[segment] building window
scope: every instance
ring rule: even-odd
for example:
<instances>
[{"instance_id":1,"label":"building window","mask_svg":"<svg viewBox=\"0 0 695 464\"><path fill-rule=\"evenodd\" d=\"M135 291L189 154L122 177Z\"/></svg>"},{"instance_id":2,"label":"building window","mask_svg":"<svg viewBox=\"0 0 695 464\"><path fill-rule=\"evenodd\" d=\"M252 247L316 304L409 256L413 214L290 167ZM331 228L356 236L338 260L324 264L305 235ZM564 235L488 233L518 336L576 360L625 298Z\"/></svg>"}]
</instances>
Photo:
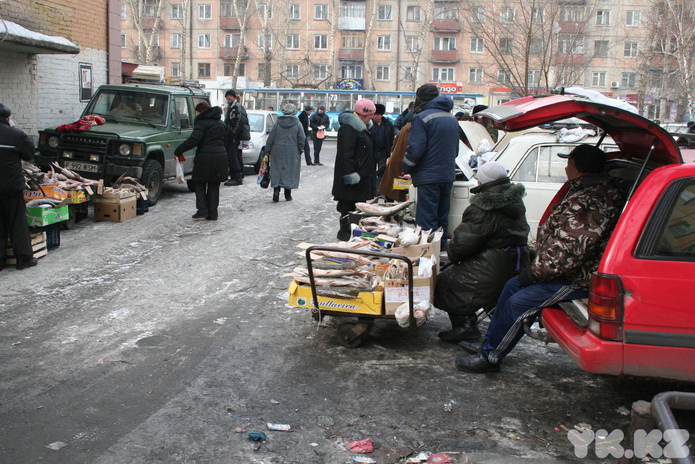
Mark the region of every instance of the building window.
<instances>
[{"instance_id":1,"label":"building window","mask_svg":"<svg viewBox=\"0 0 695 464\"><path fill-rule=\"evenodd\" d=\"M537 24L535 25L543 24L544 20L544 9L541 7L533 7L532 12L532 24Z\"/></svg>"},{"instance_id":2,"label":"building window","mask_svg":"<svg viewBox=\"0 0 695 464\"><path fill-rule=\"evenodd\" d=\"M455 37L435 37L434 42L434 50L440 50L445 51L452 50L456 50L456 41Z\"/></svg>"},{"instance_id":3,"label":"building window","mask_svg":"<svg viewBox=\"0 0 695 464\"><path fill-rule=\"evenodd\" d=\"M579 36L571 34L559 34L558 39L558 54L584 54L584 40L583 36Z\"/></svg>"},{"instance_id":4,"label":"building window","mask_svg":"<svg viewBox=\"0 0 695 464\"><path fill-rule=\"evenodd\" d=\"M405 40L407 52L408 51L412 53L417 51L421 48L420 46L420 42L419 37L415 36L406 36Z\"/></svg>"},{"instance_id":5,"label":"building window","mask_svg":"<svg viewBox=\"0 0 695 464\"><path fill-rule=\"evenodd\" d=\"M512 24L515 20L515 9L512 7L502 7L501 10L501 14L500 18L502 23Z\"/></svg>"},{"instance_id":6,"label":"building window","mask_svg":"<svg viewBox=\"0 0 695 464\"><path fill-rule=\"evenodd\" d=\"M271 50L272 48L272 36L269 34L259 34L258 37L258 45L260 49L267 50Z\"/></svg>"},{"instance_id":7,"label":"building window","mask_svg":"<svg viewBox=\"0 0 695 464\"><path fill-rule=\"evenodd\" d=\"M633 72L623 72L621 76L621 80L620 87L623 89L632 89L636 88L637 73Z\"/></svg>"},{"instance_id":8,"label":"building window","mask_svg":"<svg viewBox=\"0 0 695 464\"><path fill-rule=\"evenodd\" d=\"M210 34L199 34L198 37L198 48L203 49L207 49L211 48L211 39Z\"/></svg>"},{"instance_id":9,"label":"building window","mask_svg":"<svg viewBox=\"0 0 695 464\"><path fill-rule=\"evenodd\" d=\"M497 81L501 84L511 84L512 80L512 74L509 70L500 69L498 72L497 77Z\"/></svg>"},{"instance_id":10,"label":"building window","mask_svg":"<svg viewBox=\"0 0 695 464\"><path fill-rule=\"evenodd\" d=\"M211 5L209 4L202 4L198 6L198 18L202 20L211 19Z\"/></svg>"},{"instance_id":11,"label":"building window","mask_svg":"<svg viewBox=\"0 0 695 464\"><path fill-rule=\"evenodd\" d=\"M606 87L606 72L592 72L592 86L595 87Z\"/></svg>"},{"instance_id":12,"label":"building window","mask_svg":"<svg viewBox=\"0 0 695 464\"><path fill-rule=\"evenodd\" d=\"M403 80L408 81L413 81L415 78L412 66L405 66L403 69L404 73Z\"/></svg>"},{"instance_id":13,"label":"building window","mask_svg":"<svg viewBox=\"0 0 695 464\"><path fill-rule=\"evenodd\" d=\"M267 63L263 62L265 63L259 63L258 66L258 79L260 80L264 80L268 77L269 78L271 74L271 63Z\"/></svg>"},{"instance_id":14,"label":"building window","mask_svg":"<svg viewBox=\"0 0 695 464\"><path fill-rule=\"evenodd\" d=\"M385 81L389 81L390 79L390 66L377 66L376 73L376 80Z\"/></svg>"},{"instance_id":15,"label":"building window","mask_svg":"<svg viewBox=\"0 0 695 464\"><path fill-rule=\"evenodd\" d=\"M390 51L391 49L391 36L377 36L377 50L380 51Z\"/></svg>"},{"instance_id":16,"label":"building window","mask_svg":"<svg viewBox=\"0 0 695 464\"><path fill-rule=\"evenodd\" d=\"M286 36L286 48L290 50L296 50L300 48L300 39L298 34L291 34Z\"/></svg>"},{"instance_id":17,"label":"building window","mask_svg":"<svg viewBox=\"0 0 695 464\"><path fill-rule=\"evenodd\" d=\"M533 38L530 40L529 47L529 54L532 55L540 55L544 49L544 40L541 38Z\"/></svg>"},{"instance_id":18,"label":"building window","mask_svg":"<svg viewBox=\"0 0 695 464\"><path fill-rule=\"evenodd\" d=\"M272 19L273 15L273 10L272 6L267 6L269 5L265 3L261 3L260 5L259 3L259 14L262 19Z\"/></svg>"},{"instance_id":19,"label":"building window","mask_svg":"<svg viewBox=\"0 0 695 464\"><path fill-rule=\"evenodd\" d=\"M486 8L482 6L478 6L473 10L472 17L472 22L482 24L486 22Z\"/></svg>"},{"instance_id":20,"label":"building window","mask_svg":"<svg viewBox=\"0 0 695 464\"><path fill-rule=\"evenodd\" d=\"M409 21L421 21L420 16L421 10L419 6L409 5L411 6L407 6L406 13L406 20Z\"/></svg>"},{"instance_id":21,"label":"building window","mask_svg":"<svg viewBox=\"0 0 695 464\"><path fill-rule=\"evenodd\" d=\"M341 36L341 48L346 49L364 49L364 37L363 33L359 32L344 32Z\"/></svg>"},{"instance_id":22,"label":"building window","mask_svg":"<svg viewBox=\"0 0 695 464\"><path fill-rule=\"evenodd\" d=\"M235 75L234 70L234 64L232 63L224 63L224 76L233 76ZM236 76L244 76L244 73L245 67L244 63L239 63L237 69Z\"/></svg>"},{"instance_id":23,"label":"building window","mask_svg":"<svg viewBox=\"0 0 695 464\"><path fill-rule=\"evenodd\" d=\"M237 2L232 0L220 0L220 17L243 17L241 9L245 8L245 4L237 4Z\"/></svg>"},{"instance_id":24,"label":"building window","mask_svg":"<svg viewBox=\"0 0 695 464\"><path fill-rule=\"evenodd\" d=\"M288 78L298 78L299 76L299 65L288 65L286 68L285 76Z\"/></svg>"},{"instance_id":25,"label":"building window","mask_svg":"<svg viewBox=\"0 0 695 464\"><path fill-rule=\"evenodd\" d=\"M450 19L454 20L457 19L456 11L453 6L445 5L443 6L435 6L434 15L434 19L439 19L446 20Z\"/></svg>"},{"instance_id":26,"label":"building window","mask_svg":"<svg viewBox=\"0 0 695 464\"><path fill-rule=\"evenodd\" d=\"M171 48L178 49L182 47L182 37L181 33L172 33L170 37L170 40Z\"/></svg>"},{"instance_id":27,"label":"building window","mask_svg":"<svg viewBox=\"0 0 695 464\"><path fill-rule=\"evenodd\" d=\"M378 9L377 19L381 21L391 21L392 19L392 6L390 5L380 5L379 4Z\"/></svg>"},{"instance_id":28,"label":"building window","mask_svg":"<svg viewBox=\"0 0 695 464\"><path fill-rule=\"evenodd\" d=\"M324 4L318 4L314 6L314 19L317 20L327 20L328 18L328 5Z\"/></svg>"},{"instance_id":29,"label":"building window","mask_svg":"<svg viewBox=\"0 0 695 464\"><path fill-rule=\"evenodd\" d=\"M538 86L540 81L541 71L532 69L533 70L529 70L528 75L528 85L531 87L536 87Z\"/></svg>"},{"instance_id":30,"label":"building window","mask_svg":"<svg viewBox=\"0 0 695 464\"><path fill-rule=\"evenodd\" d=\"M235 34L225 34L224 37L224 47L226 48L230 48L239 46L241 37L241 33L237 33Z\"/></svg>"},{"instance_id":31,"label":"building window","mask_svg":"<svg viewBox=\"0 0 695 464\"><path fill-rule=\"evenodd\" d=\"M648 87L654 89L658 89L663 88L664 75L663 70L659 69L653 69L648 71Z\"/></svg>"},{"instance_id":32,"label":"building window","mask_svg":"<svg viewBox=\"0 0 695 464\"><path fill-rule=\"evenodd\" d=\"M627 10L626 25L628 27L639 27L641 23L641 11L637 10L629 10L628 12Z\"/></svg>"},{"instance_id":33,"label":"building window","mask_svg":"<svg viewBox=\"0 0 695 464\"><path fill-rule=\"evenodd\" d=\"M624 48L624 57L627 58L636 58L638 53L638 43L636 42L626 42Z\"/></svg>"},{"instance_id":34,"label":"building window","mask_svg":"<svg viewBox=\"0 0 695 464\"><path fill-rule=\"evenodd\" d=\"M363 79L363 66L359 65L341 65L339 72L339 77L343 79Z\"/></svg>"},{"instance_id":35,"label":"building window","mask_svg":"<svg viewBox=\"0 0 695 464\"><path fill-rule=\"evenodd\" d=\"M470 49L471 53L483 53L484 49L484 38L480 37L471 37L470 44Z\"/></svg>"},{"instance_id":36,"label":"building window","mask_svg":"<svg viewBox=\"0 0 695 464\"><path fill-rule=\"evenodd\" d=\"M433 81L455 81L455 72L454 68L444 68L434 67L432 77L433 75Z\"/></svg>"},{"instance_id":37,"label":"building window","mask_svg":"<svg viewBox=\"0 0 695 464\"><path fill-rule=\"evenodd\" d=\"M603 58L608 57L609 41L607 40L597 40L595 41L594 50L594 56L597 57L601 57Z\"/></svg>"},{"instance_id":38,"label":"building window","mask_svg":"<svg viewBox=\"0 0 695 464\"><path fill-rule=\"evenodd\" d=\"M126 36L125 34L121 34L121 48L126 48Z\"/></svg>"},{"instance_id":39,"label":"building window","mask_svg":"<svg viewBox=\"0 0 695 464\"><path fill-rule=\"evenodd\" d=\"M300 5L298 4L291 4L289 10L289 19L292 20L300 20Z\"/></svg>"},{"instance_id":40,"label":"building window","mask_svg":"<svg viewBox=\"0 0 695 464\"><path fill-rule=\"evenodd\" d=\"M171 76L174 77L180 77L181 73L181 67L179 62L175 62L171 63Z\"/></svg>"},{"instance_id":41,"label":"building window","mask_svg":"<svg viewBox=\"0 0 695 464\"><path fill-rule=\"evenodd\" d=\"M559 22L583 22L584 12L584 7L578 7L566 6L560 8L559 17Z\"/></svg>"},{"instance_id":42,"label":"building window","mask_svg":"<svg viewBox=\"0 0 695 464\"><path fill-rule=\"evenodd\" d=\"M327 35L314 35L314 49L319 50L326 50L327 48Z\"/></svg>"},{"instance_id":43,"label":"building window","mask_svg":"<svg viewBox=\"0 0 695 464\"><path fill-rule=\"evenodd\" d=\"M127 20L127 8L125 4L122 4L121 7L121 20Z\"/></svg>"},{"instance_id":44,"label":"building window","mask_svg":"<svg viewBox=\"0 0 695 464\"><path fill-rule=\"evenodd\" d=\"M483 82L483 68L470 68L469 71L469 83L474 84L482 84Z\"/></svg>"},{"instance_id":45,"label":"building window","mask_svg":"<svg viewBox=\"0 0 695 464\"><path fill-rule=\"evenodd\" d=\"M210 63L198 63L198 77L201 78L209 78L211 75L211 67Z\"/></svg>"},{"instance_id":46,"label":"building window","mask_svg":"<svg viewBox=\"0 0 695 464\"><path fill-rule=\"evenodd\" d=\"M182 19L182 8L181 4L170 4L171 9L171 13L170 18L179 20Z\"/></svg>"},{"instance_id":47,"label":"building window","mask_svg":"<svg viewBox=\"0 0 695 464\"><path fill-rule=\"evenodd\" d=\"M499 43L499 49L500 53L505 54L512 54L513 52L513 39L508 37L501 37Z\"/></svg>"},{"instance_id":48,"label":"building window","mask_svg":"<svg viewBox=\"0 0 695 464\"><path fill-rule=\"evenodd\" d=\"M315 65L313 69L313 76L315 80L322 80L327 78L327 66L325 65Z\"/></svg>"},{"instance_id":49,"label":"building window","mask_svg":"<svg viewBox=\"0 0 695 464\"><path fill-rule=\"evenodd\" d=\"M157 10L157 2L154 0L143 0L143 5L142 16L145 17L152 18L156 16Z\"/></svg>"},{"instance_id":50,"label":"building window","mask_svg":"<svg viewBox=\"0 0 695 464\"><path fill-rule=\"evenodd\" d=\"M343 2L340 7L340 18L357 18L364 19L366 10L364 4L358 4L351 2Z\"/></svg>"},{"instance_id":51,"label":"building window","mask_svg":"<svg viewBox=\"0 0 695 464\"><path fill-rule=\"evenodd\" d=\"M610 25L610 10L597 10L596 17L596 23L597 25L606 26Z\"/></svg>"}]
</instances>

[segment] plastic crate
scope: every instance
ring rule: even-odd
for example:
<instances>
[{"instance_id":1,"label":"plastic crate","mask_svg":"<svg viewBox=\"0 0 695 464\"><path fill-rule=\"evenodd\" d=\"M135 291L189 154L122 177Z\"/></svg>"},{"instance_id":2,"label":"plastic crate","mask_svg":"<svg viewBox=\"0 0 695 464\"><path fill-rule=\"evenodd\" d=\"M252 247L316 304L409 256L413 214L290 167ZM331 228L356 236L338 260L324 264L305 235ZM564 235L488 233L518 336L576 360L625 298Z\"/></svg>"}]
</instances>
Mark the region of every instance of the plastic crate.
<instances>
[{"instance_id":1,"label":"plastic crate","mask_svg":"<svg viewBox=\"0 0 695 464\"><path fill-rule=\"evenodd\" d=\"M60 246L60 238L61 222L49 225L40 227L32 227L31 230L32 233L46 232L46 247L47 251L54 250Z\"/></svg>"},{"instance_id":2,"label":"plastic crate","mask_svg":"<svg viewBox=\"0 0 695 464\"><path fill-rule=\"evenodd\" d=\"M136 204L136 213L137 215L141 215L149 211L149 200L147 199L138 198Z\"/></svg>"}]
</instances>

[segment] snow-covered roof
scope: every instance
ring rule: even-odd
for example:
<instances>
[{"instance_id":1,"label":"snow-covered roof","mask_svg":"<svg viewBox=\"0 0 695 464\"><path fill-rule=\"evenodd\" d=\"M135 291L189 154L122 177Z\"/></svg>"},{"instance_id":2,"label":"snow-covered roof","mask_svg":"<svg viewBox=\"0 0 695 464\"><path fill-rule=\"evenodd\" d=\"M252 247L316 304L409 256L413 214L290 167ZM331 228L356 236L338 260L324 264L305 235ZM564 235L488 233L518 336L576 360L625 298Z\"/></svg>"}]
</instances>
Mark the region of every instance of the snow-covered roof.
<instances>
[{"instance_id":1,"label":"snow-covered roof","mask_svg":"<svg viewBox=\"0 0 695 464\"><path fill-rule=\"evenodd\" d=\"M29 30L15 23L3 19L0 23L0 50L7 51L32 54L45 53L49 53L58 54L62 53L71 54L78 54L81 50L76 44L65 38L57 36L50 36Z\"/></svg>"}]
</instances>

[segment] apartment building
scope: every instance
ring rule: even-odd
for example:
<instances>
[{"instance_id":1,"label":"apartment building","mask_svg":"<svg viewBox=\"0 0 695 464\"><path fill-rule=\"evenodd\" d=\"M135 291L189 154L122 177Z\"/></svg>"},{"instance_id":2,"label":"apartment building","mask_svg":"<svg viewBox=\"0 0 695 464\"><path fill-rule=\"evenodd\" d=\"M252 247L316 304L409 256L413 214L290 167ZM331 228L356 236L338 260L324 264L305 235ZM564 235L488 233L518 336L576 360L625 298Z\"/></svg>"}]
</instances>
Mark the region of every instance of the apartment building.
<instances>
[{"instance_id":1,"label":"apartment building","mask_svg":"<svg viewBox=\"0 0 695 464\"><path fill-rule=\"evenodd\" d=\"M654 0L343 0L123 0L121 41L124 60L165 66L168 79L196 79L212 88L343 88L385 91L412 91L425 82L435 82L451 93L485 94L489 104L497 104L517 96L577 85L639 105L647 117L675 120L681 112L678 96L670 95L662 64L645 62L644 49L652 47Z\"/></svg>"}]
</instances>

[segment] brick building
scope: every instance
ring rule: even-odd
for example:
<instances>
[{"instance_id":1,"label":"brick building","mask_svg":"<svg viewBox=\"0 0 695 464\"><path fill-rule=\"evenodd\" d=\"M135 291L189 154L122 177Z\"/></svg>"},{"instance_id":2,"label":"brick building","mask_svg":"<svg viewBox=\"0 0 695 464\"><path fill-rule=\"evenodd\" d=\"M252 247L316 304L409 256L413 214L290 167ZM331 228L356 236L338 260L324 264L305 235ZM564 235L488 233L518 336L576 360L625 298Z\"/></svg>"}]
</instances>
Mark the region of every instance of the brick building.
<instances>
[{"instance_id":1,"label":"brick building","mask_svg":"<svg viewBox=\"0 0 695 464\"><path fill-rule=\"evenodd\" d=\"M40 129L74 121L78 119L92 90L104 83L121 81L120 32L120 0L47 0L40 2L29 0L13 0L0 3L0 64L0 101L12 108L15 123L36 141Z\"/></svg>"}]
</instances>

